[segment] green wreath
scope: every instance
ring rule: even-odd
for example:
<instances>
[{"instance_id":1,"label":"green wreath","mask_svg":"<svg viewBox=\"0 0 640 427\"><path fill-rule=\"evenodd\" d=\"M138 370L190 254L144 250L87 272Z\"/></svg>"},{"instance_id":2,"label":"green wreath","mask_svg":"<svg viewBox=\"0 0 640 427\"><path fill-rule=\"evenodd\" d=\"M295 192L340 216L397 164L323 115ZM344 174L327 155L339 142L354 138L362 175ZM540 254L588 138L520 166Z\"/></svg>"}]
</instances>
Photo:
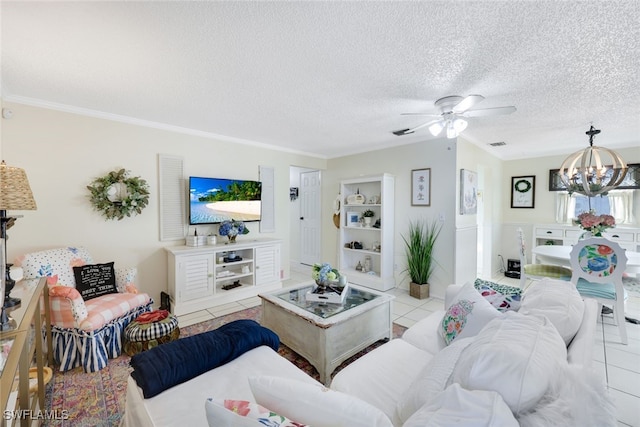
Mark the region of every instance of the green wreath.
<instances>
[{"instance_id":1,"label":"green wreath","mask_svg":"<svg viewBox=\"0 0 640 427\"><path fill-rule=\"evenodd\" d=\"M529 191L531 189L532 185L530 182L524 179L519 179L521 180L516 181L514 185L516 191L520 192L521 193L525 193ZM524 185L524 189L520 188L520 187L523 183Z\"/></svg>"},{"instance_id":2,"label":"green wreath","mask_svg":"<svg viewBox=\"0 0 640 427\"><path fill-rule=\"evenodd\" d=\"M144 208L148 205L149 193L149 187L146 180L136 177L129 177L129 172L124 169L111 171L105 176L94 179L87 188L90 192L90 201L96 211L101 212L104 217L109 220L117 219L122 220L125 216L130 217L141 213Z\"/></svg>"}]
</instances>

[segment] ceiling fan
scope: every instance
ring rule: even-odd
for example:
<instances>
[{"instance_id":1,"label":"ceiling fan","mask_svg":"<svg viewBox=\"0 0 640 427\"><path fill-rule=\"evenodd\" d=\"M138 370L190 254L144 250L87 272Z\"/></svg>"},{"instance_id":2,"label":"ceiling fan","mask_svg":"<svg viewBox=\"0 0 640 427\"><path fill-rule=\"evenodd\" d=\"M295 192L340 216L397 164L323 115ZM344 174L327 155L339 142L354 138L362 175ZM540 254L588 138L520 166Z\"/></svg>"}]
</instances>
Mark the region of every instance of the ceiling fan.
<instances>
[{"instance_id":1,"label":"ceiling fan","mask_svg":"<svg viewBox=\"0 0 640 427\"><path fill-rule=\"evenodd\" d=\"M514 106L509 106L481 109L470 110L471 107L484 100L484 97L480 95L468 95L467 97L457 96L448 96L437 100L434 104L440 111L440 114L417 113L404 113L401 115L419 115L437 118L412 128L395 131L392 133L398 136L414 133L417 130L428 126L430 131L433 136L438 136L445 128L447 133L447 138L456 138L461 132L465 130L468 124L465 118L495 115L511 114L517 110Z\"/></svg>"}]
</instances>

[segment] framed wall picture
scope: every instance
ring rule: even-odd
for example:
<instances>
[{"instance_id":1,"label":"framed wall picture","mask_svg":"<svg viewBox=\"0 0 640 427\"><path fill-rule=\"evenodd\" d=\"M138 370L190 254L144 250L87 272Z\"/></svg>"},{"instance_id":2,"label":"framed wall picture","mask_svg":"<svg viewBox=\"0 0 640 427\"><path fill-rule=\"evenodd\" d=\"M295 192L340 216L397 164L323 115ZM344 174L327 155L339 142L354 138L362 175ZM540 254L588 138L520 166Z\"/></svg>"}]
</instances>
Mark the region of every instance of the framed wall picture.
<instances>
[{"instance_id":1,"label":"framed wall picture","mask_svg":"<svg viewBox=\"0 0 640 427\"><path fill-rule=\"evenodd\" d=\"M349 211L351 212L347 212L346 219L346 226L349 227L356 227L360 226L360 214L359 212Z\"/></svg>"},{"instance_id":2,"label":"framed wall picture","mask_svg":"<svg viewBox=\"0 0 640 427\"><path fill-rule=\"evenodd\" d=\"M412 185L411 189L412 193L412 206L430 206L430 186L431 188L430 168L425 168L423 169L416 169L412 170Z\"/></svg>"},{"instance_id":3,"label":"framed wall picture","mask_svg":"<svg viewBox=\"0 0 640 427\"><path fill-rule=\"evenodd\" d=\"M477 172L464 169L461 169L460 178L460 215L472 215L477 213L477 193L478 183Z\"/></svg>"},{"instance_id":4,"label":"framed wall picture","mask_svg":"<svg viewBox=\"0 0 640 427\"><path fill-rule=\"evenodd\" d=\"M535 198L535 176L518 176L516 177L512 177L511 190L511 208L534 208Z\"/></svg>"}]
</instances>

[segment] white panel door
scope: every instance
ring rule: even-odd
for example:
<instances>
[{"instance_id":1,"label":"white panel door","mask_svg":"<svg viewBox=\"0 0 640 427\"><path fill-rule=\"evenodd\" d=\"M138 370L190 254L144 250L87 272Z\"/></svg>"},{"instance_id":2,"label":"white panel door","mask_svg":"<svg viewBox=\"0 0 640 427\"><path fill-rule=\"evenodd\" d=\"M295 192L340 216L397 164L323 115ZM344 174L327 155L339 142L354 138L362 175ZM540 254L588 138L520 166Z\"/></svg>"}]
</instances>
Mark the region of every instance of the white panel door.
<instances>
[{"instance_id":1,"label":"white panel door","mask_svg":"<svg viewBox=\"0 0 640 427\"><path fill-rule=\"evenodd\" d=\"M300 229L301 240L300 249L301 251L299 260L303 264L312 265L313 263L320 262L321 250L321 227L320 223L321 217L321 188L320 171L313 171L300 173Z\"/></svg>"}]
</instances>

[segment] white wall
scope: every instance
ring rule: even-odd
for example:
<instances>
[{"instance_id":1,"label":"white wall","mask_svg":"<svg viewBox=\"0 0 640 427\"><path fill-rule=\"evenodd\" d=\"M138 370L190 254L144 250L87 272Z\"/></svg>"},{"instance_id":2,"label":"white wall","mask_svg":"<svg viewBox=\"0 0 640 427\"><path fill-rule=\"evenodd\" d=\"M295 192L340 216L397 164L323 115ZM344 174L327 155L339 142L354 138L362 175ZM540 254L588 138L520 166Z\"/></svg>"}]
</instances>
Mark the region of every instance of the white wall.
<instances>
[{"instance_id":1,"label":"white wall","mask_svg":"<svg viewBox=\"0 0 640 427\"><path fill-rule=\"evenodd\" d=\"M467 169L478 173L478 215L460 215L460 201L458 196L456 207L456 229L461 230L471 227L477 226L477 241L475 249L476 259L465 259L461 257L462 250L456 253L458 266L463 266L466 271L466 275L458 276L458 283L480 277L489 279L498 268L498 263L494 242L500 238L502 218L502 212L501 207L504 202L504 195L500 188L503 180L502 161L477 146L459 138L458 142L457 163L458 175L456 190L456 194L460 194L460 169Z\"/></svg>"},{"instance_id":2,"label":"white wall","mask_svg":"<svg viewBox=\"0 0 640 427\"><path fill-rule=\"evenodd\" d=\"M13 212L24 215L9 232L8 254L10 259L27 252L61 246L87 246L97 262L115 261L117 266L138 266L138 283L142 291L147 292L159 303L160 291L167 289L167 273L165 247L183 243L159 241L157 154L162 153L184 156L186 175L209 176L245 179L258 179L258 165L272 166L275 171L276 203L276 233L259 234L258 223L249 223L250 234L240 238L275 237L283 239L282 260L289 260L289 166L293 164L323 170L327 162L322 159L218 140L18 104L4 103L15 112L12 119L2 121L2 155L8 165L25 168L38 206L36 211ZM86 187L95 178L117 168L125 168L148 181L151 193L149 205L140 215L120 221L107 221L90 206ZM288 262L283 262L284 275L288 276Z\"/></svg>"}]
</instances>

